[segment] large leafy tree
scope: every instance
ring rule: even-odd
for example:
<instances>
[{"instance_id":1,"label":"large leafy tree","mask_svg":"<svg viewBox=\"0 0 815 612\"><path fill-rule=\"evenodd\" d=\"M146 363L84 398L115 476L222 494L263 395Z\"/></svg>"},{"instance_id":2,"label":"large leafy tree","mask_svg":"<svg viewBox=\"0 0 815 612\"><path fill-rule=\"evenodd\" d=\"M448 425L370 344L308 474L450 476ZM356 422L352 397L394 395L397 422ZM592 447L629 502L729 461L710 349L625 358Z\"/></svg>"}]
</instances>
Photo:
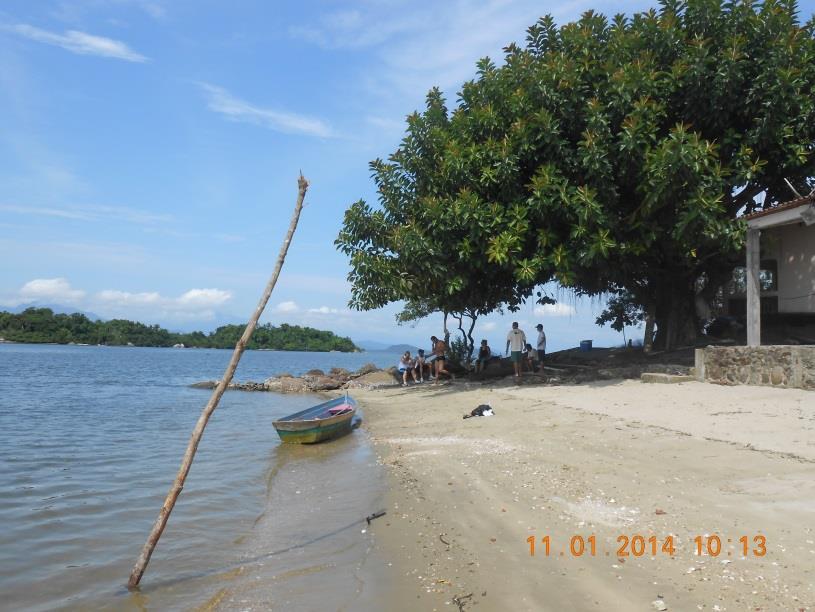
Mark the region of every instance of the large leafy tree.
<instances>
[{"instance_id":1,"label":"large leafy tree","mask_svg":"<svg viewBox=\"0 0 815 612\"><path fill-rule=\"evenodd\" d=\"M477 78L463 85L456 108L449 112L439 91L431 90L424 113L410 115L405 138L396 153L371 165L380 200L377 208L360 201L349 208L337 245L351 257L352 306L365 309L404 299L412 312L488 312L503 305L514 308L549 279L587 294L616 293L647 309L657 322L657 343L667 348L695 334L694 299L710 296L731 269L743 244L743 227L735 220L740 213L788 199L785 178L802 189L815 173L815 21L801 25L794 2L720 2L716 0L662 1L659 10L610 19L589 11L577 22L557 28L550 16L541 19L529 29L525 48L509 45L501 67L486 59L478 63Z\"/></svg>"},{"instance_id":2,"label":"large leafy tree","mask_svg":"<svg viewBox=\"0 0 815 612\"><path fill-rule=\"evenodd\" d=\"M401 322L412 321L436 312L452 315L457 321L471 354L474 347L472 332L478 317L502 308L516 309L534 288L534 278L517 278L512 269L492 257L489 244L493 236L509 227L520 236L530 230L522 210L508 211L500 199L485 199L479 187L471 182L469 176L441 169L439 164L458 163L450 154L451 134L458 127L451 121L441 93L435 88L428 93L426 111L409 115L406 134L399 149L386 161L376 160L369 164L380 196L380 207L375 208L361 200L349 207L337 244L351 259L352 307L365 310L377 308L395 301L405 301L405 307L397 319ZM482 156L477 145L467 155Z\"/></svg>"}]
</instances>

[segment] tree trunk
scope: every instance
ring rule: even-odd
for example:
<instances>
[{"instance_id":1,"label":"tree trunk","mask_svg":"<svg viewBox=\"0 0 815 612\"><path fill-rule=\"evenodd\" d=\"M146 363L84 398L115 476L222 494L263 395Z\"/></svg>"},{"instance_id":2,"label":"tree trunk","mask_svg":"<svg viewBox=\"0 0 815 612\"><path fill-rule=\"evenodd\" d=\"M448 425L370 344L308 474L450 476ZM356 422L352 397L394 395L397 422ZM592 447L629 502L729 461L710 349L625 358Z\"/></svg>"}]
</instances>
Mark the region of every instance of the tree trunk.
<instances>
[{"instance_id":1,"label":"tree trunk","mask_svg":"<svg viewBox=\"0 0 815 612\"><path fill-rule=\"evenodd\" d=\"M692 282L679 281L666 288L663 294L659 296L657 301L656 318L657 332L653 347L668 351L681 346L694 345L697 335L697 321L695 305L695 295Z\"/></svg>"},{"instance_id":2,"label":"tree trunk","mask_svg":"<svg viewBox=\"0 0 815 612\"><path fill-rule=\"evenodd\" d=\"M464 367L465 370L469 372L470 368L470 362L469 345L466 333L463 327L463 322L464 314L457 314L453 313L453 317L458 321L458 328L465 346L465 350L469 353L464 357L464 362L460 364Z\"/></svg>"},{"instance_id":3,"label":"tree trunk","mask_svg":"<svg viewBox=\"0 0 815 612\"><path fill-rule=\"evenodd\" d=\"M646 308L645 328L643 342L643 350L646 354L651 352L653 348L656 305L651 301Z\"/></svg>"},{"instance_id":4,"label":"tree trunk","mask_svg":"<svg viewBox=\"0 0 815 612\"><path fill-rule=\"evenodd\" d=\"M468 359L471 363L473 357L475 346L474 339L472 335L476 322L477 318L477 314L470 314L471 322L467 332L468 346Z\"/></svg>"},{"instance_id":5,"label":"tree trunk","mask_svg":"<svg viewBox=\"0 0 815 612\"><path fill-rule=\"evenodd\" d=\"M222 396L231 381L242 354L272 293L277 281L298 222L308 184L305 178L301 175L298 181L298 197L287 235L280 250L274 271L254 312L235 348L231 359L224 374L199 418L194 428L175 480L168 493L146 542L129 578L128 587L133 588L138 585L155 548L165 528L176 501L182 490L203 433L211 415L217 407Z\"/></svg>"}]
</instances>

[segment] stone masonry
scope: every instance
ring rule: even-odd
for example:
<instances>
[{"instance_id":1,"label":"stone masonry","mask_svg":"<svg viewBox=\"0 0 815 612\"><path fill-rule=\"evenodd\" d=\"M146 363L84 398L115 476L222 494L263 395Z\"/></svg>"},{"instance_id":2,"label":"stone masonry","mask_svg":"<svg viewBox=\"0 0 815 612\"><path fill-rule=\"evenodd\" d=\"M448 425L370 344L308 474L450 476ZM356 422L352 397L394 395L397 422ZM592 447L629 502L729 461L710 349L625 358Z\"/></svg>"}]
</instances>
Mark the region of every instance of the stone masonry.
<instances>
[{"instance_id":1,"label":"stone masonry","mask_svg":"<svg viewBox=\"0 0 815 612\"><path fill-rule=\"evenodd\" d=\"M698 379L713 383L731 385L745 384L808 389L815 390L815 346L776 345L755 347L738 346L730 347L708 347L696 350L696 359L695 372Z\"/></svg>"}]
</instances>

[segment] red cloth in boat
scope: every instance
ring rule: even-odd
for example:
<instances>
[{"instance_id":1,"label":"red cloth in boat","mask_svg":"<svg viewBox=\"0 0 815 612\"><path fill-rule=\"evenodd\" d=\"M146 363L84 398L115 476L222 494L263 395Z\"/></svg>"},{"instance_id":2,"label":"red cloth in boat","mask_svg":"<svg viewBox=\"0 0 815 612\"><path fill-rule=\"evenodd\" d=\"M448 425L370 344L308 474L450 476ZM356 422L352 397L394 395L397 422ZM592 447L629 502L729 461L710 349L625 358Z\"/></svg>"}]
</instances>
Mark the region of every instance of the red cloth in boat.
<instances>
[{"instance_id":1,"label":"red cloth in boat","mask_svg":"<svg viewBox=\"0 0 815 612\"><path fill-rule=\"evenodd\" d=\"M329 409L328 412L333 415L345 412L353 408L348 404L342 404L335 407Z\"/></svg>"}]
</instances>

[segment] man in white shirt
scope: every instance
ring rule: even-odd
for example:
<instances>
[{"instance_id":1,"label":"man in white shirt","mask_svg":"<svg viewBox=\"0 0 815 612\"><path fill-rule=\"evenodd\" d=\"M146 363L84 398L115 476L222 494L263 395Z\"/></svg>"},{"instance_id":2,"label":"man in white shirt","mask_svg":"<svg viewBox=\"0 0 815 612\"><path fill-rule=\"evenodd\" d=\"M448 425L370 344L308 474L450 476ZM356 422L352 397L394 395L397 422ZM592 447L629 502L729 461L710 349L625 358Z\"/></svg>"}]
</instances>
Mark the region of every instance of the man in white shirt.
<instances>
[{"instance_id":1,"label":"man in white shirt","mask_svg":"<svg viewBox=\"0 0 815 612\"><path fill-rule=\"evenodd\" d=\"M542 371L544 366L543 365L546 352L546 335L543 330L543 326L539 323L536 327L538 331L538 336L536 350L537 350L538 368L539 371Z\"/></svg>"},{"instance_id":2,"label":"man in white shirt","mask_svg":"<svg viewBox=\"0 0 815 612\"><path fill-rule=\"evenodd\" d=\"M509 355L511 350L511 359L514 367L515 377L519 379L521 376L522 351L526 343L526 338L524 332L520 330L517 322L512 322L512 328L507 335L506 352Z\"/></svg>"}]
</instances>

